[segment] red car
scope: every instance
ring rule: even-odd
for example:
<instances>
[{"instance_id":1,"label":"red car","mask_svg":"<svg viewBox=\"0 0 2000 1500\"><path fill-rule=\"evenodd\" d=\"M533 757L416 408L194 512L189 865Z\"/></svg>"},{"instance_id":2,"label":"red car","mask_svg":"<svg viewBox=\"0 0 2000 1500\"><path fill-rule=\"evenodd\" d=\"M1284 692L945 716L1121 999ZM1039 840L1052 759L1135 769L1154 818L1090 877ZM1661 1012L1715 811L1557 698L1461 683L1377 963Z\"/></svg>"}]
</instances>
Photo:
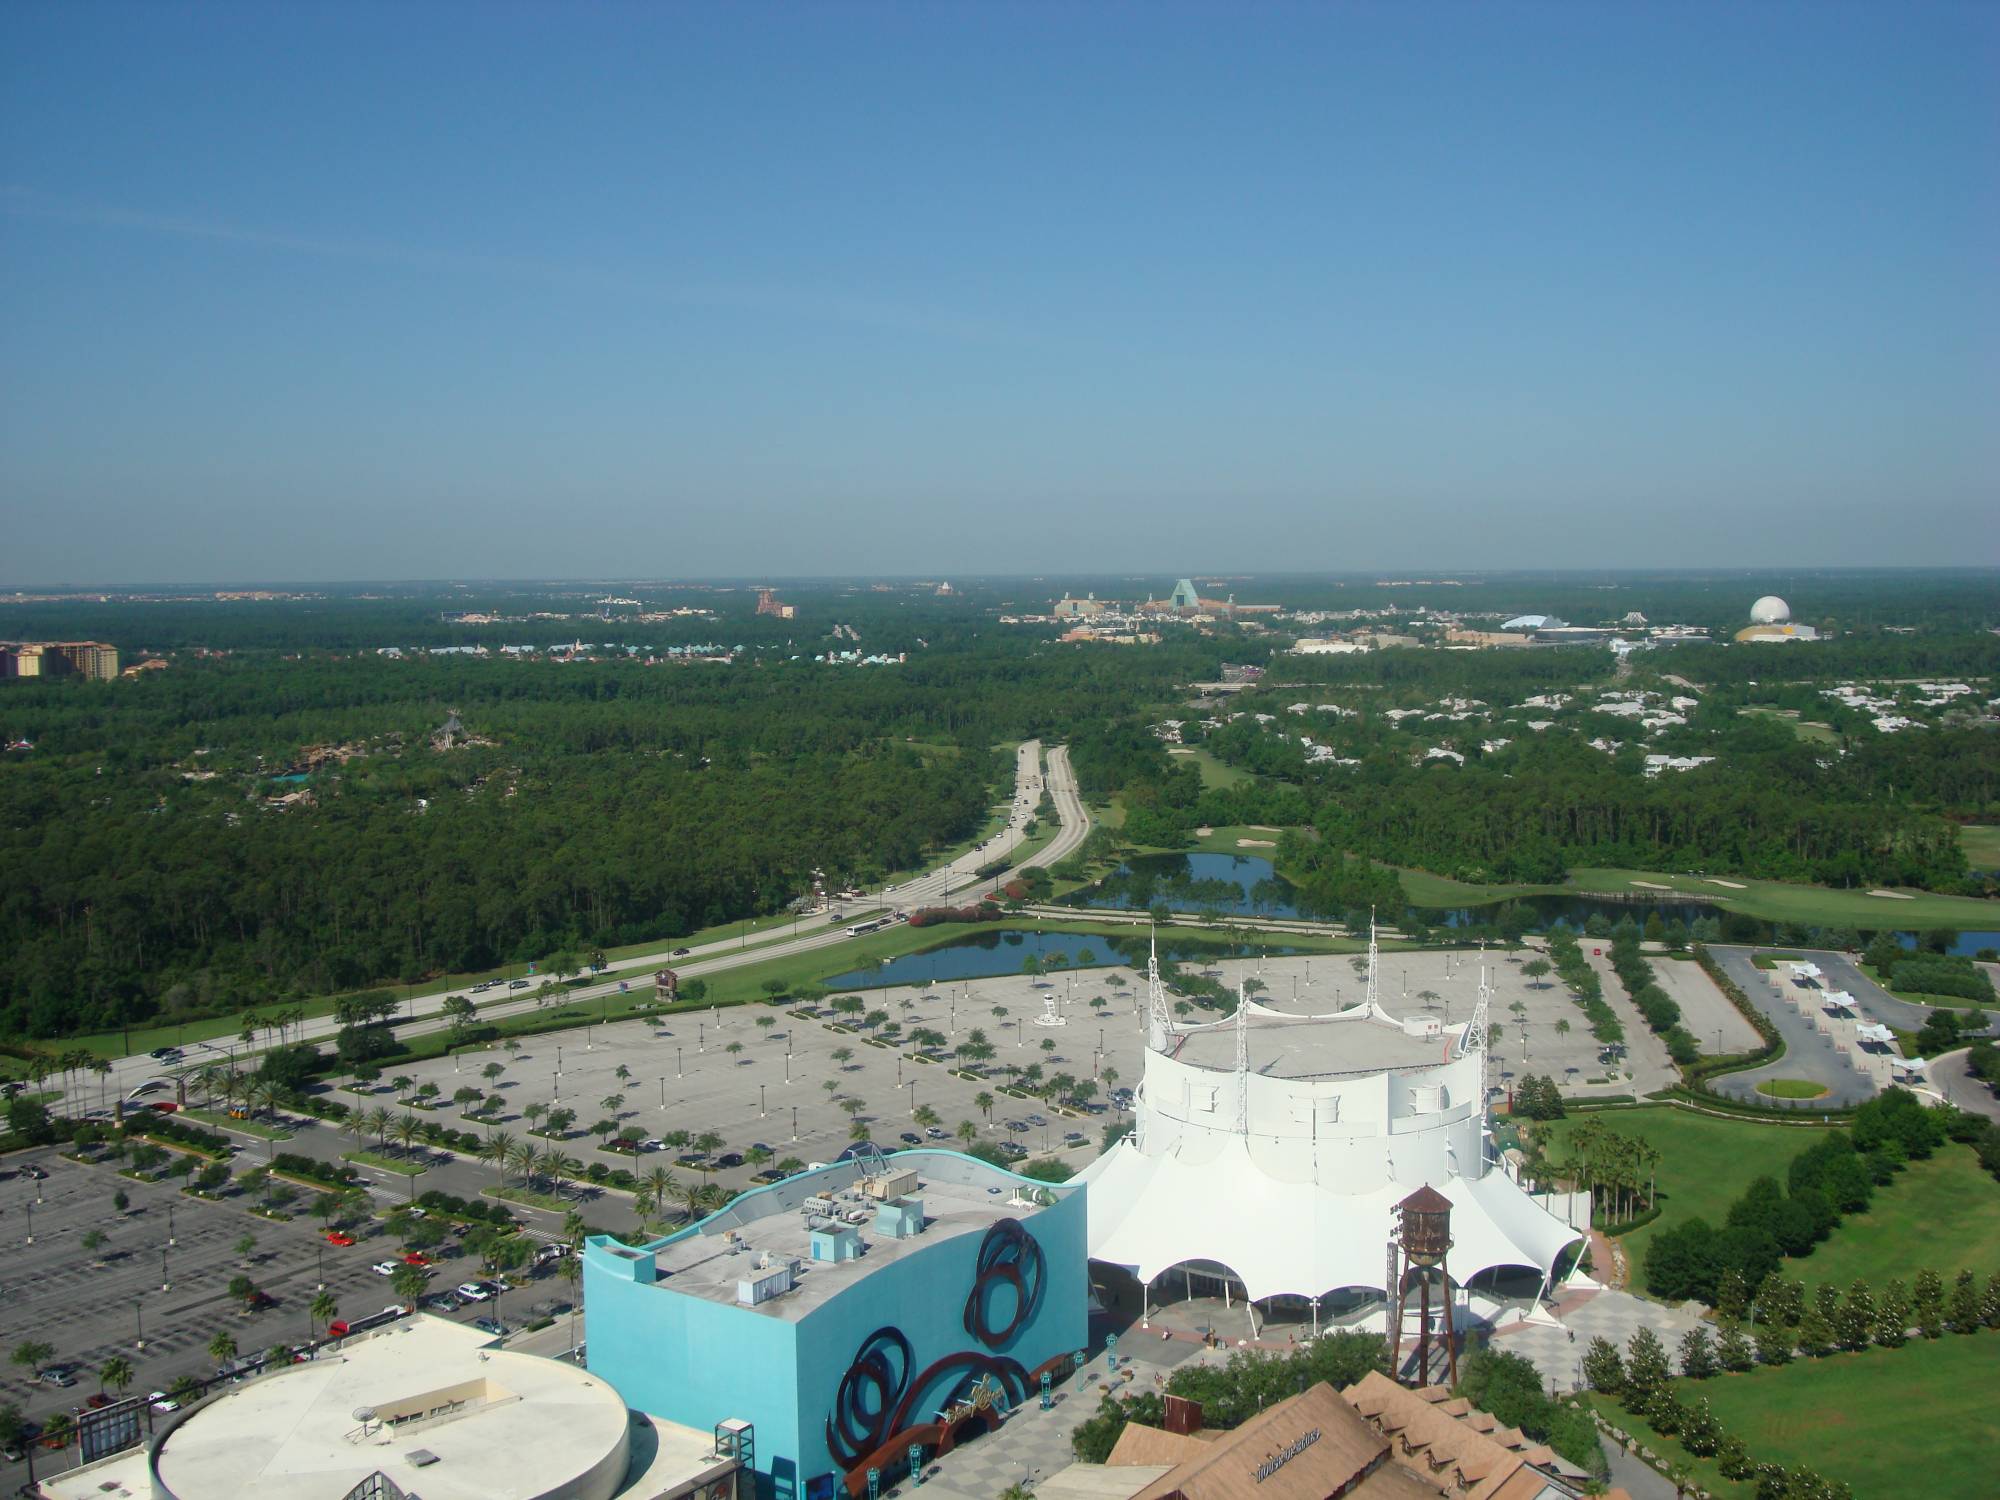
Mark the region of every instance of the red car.
<instances>
[{"instance_id":1,"label":"red car","mask_svg":"<svg viewBox=\"0 0 2000 1500\"><path fill-rule=\"evenodd\" d=\"M148 1103L146 1107L155 1111L165 1114L175 1113L179 1107L174 1101L153 1101Z\"/></svg>"},{"instance_id":2,"label":"red car","mask_svg":"<svg viewBox=\"0 0 2000 1500\"><path fill-rule=\"evenodd\" d=\"M328 1243L338 1246L353 1246L356 1242L354 1237L344 1232L336 1230L327 1232L325 1237Z\"/></svg>"},{"instance_id":3,"label":"red car","mask_svg":"<svg viewBox=\"0 0 2000 1500\"><path fill-rule=\"evenodd\" d=\"M428 1255L419 1251L406 1252L402 1257L403 1262L409 1265L419 1267L430 1267L435 1263Z\"/></svg>"}]
</instances>

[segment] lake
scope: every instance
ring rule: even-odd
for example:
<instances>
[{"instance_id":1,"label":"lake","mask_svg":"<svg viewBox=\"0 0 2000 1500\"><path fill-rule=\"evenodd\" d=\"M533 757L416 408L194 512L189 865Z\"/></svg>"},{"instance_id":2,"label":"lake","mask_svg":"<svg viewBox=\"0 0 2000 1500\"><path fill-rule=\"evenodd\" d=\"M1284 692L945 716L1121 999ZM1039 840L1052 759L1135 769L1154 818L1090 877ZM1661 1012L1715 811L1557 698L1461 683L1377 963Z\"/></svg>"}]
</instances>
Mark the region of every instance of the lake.
<instances>
[{"instance_id":1,"label":"lake","mask_svg":"<svg viewBox=\"0 0 2000 1500\"><path fill-rule=\"evenodd\" d=\"M829 989L863 989L998 977L1022 973L1025 960L1032 956L1046 965L1058 954L1065 961L1047 970L1127 965L1144 971L1148 939L1144 934L1118 938L980 926L937 947L838 975L823 981ZM1159 948L1163 959L1226 957L1251 954L1282 955L1297 951L1282 945L1241 945L1161 934Z\"/></svg>"}]
</instances>

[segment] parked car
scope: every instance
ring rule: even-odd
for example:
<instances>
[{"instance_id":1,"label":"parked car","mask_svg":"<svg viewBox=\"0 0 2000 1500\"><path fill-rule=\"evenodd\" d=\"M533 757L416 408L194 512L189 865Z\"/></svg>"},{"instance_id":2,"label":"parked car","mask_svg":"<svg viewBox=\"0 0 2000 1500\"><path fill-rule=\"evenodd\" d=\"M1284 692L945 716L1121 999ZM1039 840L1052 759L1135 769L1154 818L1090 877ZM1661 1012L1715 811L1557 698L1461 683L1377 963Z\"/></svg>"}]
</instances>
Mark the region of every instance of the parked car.
<instances>
[{"instance_id":1,"label":"parked car","mask_svg":"<svg viewBox=\"0 0 2000 1500\"><path fill-rule=\"evenodd\" d=\"M482 1283L469 1281L454 1288L455 1295L464 1302L473 1303L489 1300L492 1294L486 1290Z\"/></svg>"},{"instance_id":2,"label":"parked car","mask_svg":"<svg viewBox=\"0 0 2000 1500\"><path fill-rule=\"evenodd\" d=\"M938 1126L931 1126L926 1129L925 1134L929 1140L944 1140L949 1139L949 1132Z\"/></svg>"},{"instance_id":3,"label":"parked car","mask_svg":"<svg viewBox=\"0 0 2000 1500\"><path fill-rule=\"evenodd\" d=\"M637 1155L639 1151L638 1143L628 1139L615 1137L604 1141L603 1149L616 1153Z\"/></svg>"},{"instance_id":4,"label":"parked car","mask_svg":"<svg viewBox=\"0 0 2000 1500\"><path fill-rule=\"evenodd\" d=\"M1063 1139L1066 1146L1074 1146L1084 1143L1086 1137L1080 1132L1072 1130L1065 1133Z\"/></svg>"},{"instance_id":5,"label":"parked car","mask_svg":"<svg viewBox=\"0 0 2000 1500\"><path fill-rule=\"evenodd\" d=\"M1009 1140L999 1143L998 1150L1011 1160L1018 1160L1024 1158L1029 1154L1027 1149L1016 1141Z\"/></svg>"},{"instance_id":6,"label":"parked car","mask_svg":"<svg viewBox=\"0 0 2000 1500\"><path fill-rule=\"evenodd\" d=\"M35 1181L47 1180L49 1173L43 1168L32 1163L21 1167L21 1175Z\"/></svg>"},{"instance_id":7,"label":"parked car","mask_svg":"<svg viewBox=\"0 0 2000 1500\"><path fill-rule=\"evenodd\" d=\"M67 1388L76 1385L75 1376L79 1366L58 1364L45 1367L36 1378L43 1384L59 1388Z\"/></svg>"},{"instance_id":8,"label":"parked car","mask_svg":"<svg viewBox=\"0 0 2000 1500\"><path fill-rule=\"evenodd\" d=\"M333 1230L326 1233L325 1238L329 1244L345 1247L353 1246L356 1242L354 1236L338 1230Z\"/></svg>"},{"instance_id":9,"label":"parked car","mask_svg":"<svg viewBox=\"0 0 2000 1500\"><path fill-rule=\"evenodd\" d=\"M671 956L681 957L688 956L691 952L690 948L684 946L675 948L672 952Z\"/></svg>"},{"instance_id":10,"label":"parked car","mask_svg":"<svg viewBox=\"0 0 2000 1500\"><path fill-rule=\"evenodd\" d=\"M1030 1113L1025 1118L1029 1126L1042 1127L1048 1124L1047 1118L1037 1113Z\"/></svg>"},{"instance_id":11,"label":"parked car","mask_svg":"<svg viewBox=\"0 0 2000 1500\"><path fill-rule=\"evenodd\" d=\"M148 1400L152 1410L157 1413L169 1413L179 1410L181 1403L161 1391L156 1390L149 1393Z\"/></svg>"},{"instance_id":12,"label":"parked car","mask_svg":"<svg viewBox=\"0 0 2000 1500\"><path fill-rule=\"evenodd\" d=\"M391 1260L385 1260L375 1263L371 1268L374 1273L385 1278L393 1275L398 1268L398 1262Z\"/></svg>"},{"instance_id":13,"label":"parked car","mask_svg":"<svg viewBox=\"0 0 2000 1500\"><path fill-rule=\"evenodd\" d=\"M639 1148L645 1152L653 1152L665 1149L665 1142L657 1138L650 1138L642 1141Z\"/></svg>"},{"instance_id":14,"label":"parked car","mask_svg":"<svg viewBox=\"0 0 2000 1500\"><path fill-rule=\"evenodd\" d=\"M404 1264L421 1268L428 1268L435 1264L434 1260L428 1255L420 1251L412 1251L404 1254L402 1260Z\"/></svg>"},{"instance_id":15,"label":"parked car","mask_svg":"<svg viewBox=\"0 0 2000 1500\"><path fill-rule=\"evenodd\" d=\"M752 1175L750 1181L757 1185L767 1185L784 1180L786 1174L782 1173L770 1168L766 1168Z\"/></svg>"},{"instance_id":16,"label":"parked car","mask_svg":"<svg viewBox=\"0 0 2000 1500\"><path fill-rule=\"evenodd\" d=\"M676 1163L684 1167L699 1169L707 1166L707 1158L699 1153L686 1153L676 1158Z\"/></svg>"},{"instance_id":17,"label":"parked car","mask_svg":"<svg viewBox=\"0 0 2000 1500\"><path fill-rule=\"evenodd\" d=\"M528 981L524 979L516 979L509 982L508 987L511 990L521 989L529 987Z\"/></svg>"},{"instance_id":18,"label":"parked car","mask_svg":"<svg viewBox=\"0 0 2000 1500\"><path fill-rule=\"evenodd\" d=\"M900 1134L899 1139L904 1143L914 1146L921 1146L924 1138L916 1132L906 1131Z\"/></svg>"},{"instance_id":19,"label":"parked car","mask_svg":"<svg viewBox=\"0 0 2000 1500\"><path fill-rule=\"evenodd\" d=\"M165 1100L149 1101L146 1107L164 1114L176 1113L179 1107L176 1102Z\"/></svg>"},{"instance_id":20,"label":"parked car","mask_svg":"<svg viewBox=\"0 0 2000 1500\"><path fill-rule=\"evenodd\" d=\"M1028 1131L1029 1127L1025 1122L1018 1120L1008 1120L1003 1123L1008 1131L1019 1133Z\"/></svg>"},{"instance_id":21,"label":"parked car","mask_svg":"<svg viewBox=\"0 0 2000 1500\"><path fill-rule=\"evenodd\" d=\"M510 1334L512 1330L506 1325L497 1319L490 1317L483 1317L472 1320L472 1326L495 1337L504 1337Z\"/></svg>"},{"instance_id":22,"label":"parked car","mask_svg":"<svg viewBox=\"0 0 2000 1500\"><path fill-rule=\"evenodd\" d=\"M442 1313L454 1312L462 1305L455 1293L447 1291L431 1295L423 1299L422 1306L429 1310Z\"/></svg>"},{"instance_id":23,"label":"parked car","mask_svg":"<svg viewBox=\"0 0 2000 1500\"><path fill-rule=\"evenodd\" d=\"M723 1153L716 1160L716 1168L721 1169L726 1169L738 1167L744 1164L745 1158L742 1153L732 1151Z\"/></svg>"}]
</instances>

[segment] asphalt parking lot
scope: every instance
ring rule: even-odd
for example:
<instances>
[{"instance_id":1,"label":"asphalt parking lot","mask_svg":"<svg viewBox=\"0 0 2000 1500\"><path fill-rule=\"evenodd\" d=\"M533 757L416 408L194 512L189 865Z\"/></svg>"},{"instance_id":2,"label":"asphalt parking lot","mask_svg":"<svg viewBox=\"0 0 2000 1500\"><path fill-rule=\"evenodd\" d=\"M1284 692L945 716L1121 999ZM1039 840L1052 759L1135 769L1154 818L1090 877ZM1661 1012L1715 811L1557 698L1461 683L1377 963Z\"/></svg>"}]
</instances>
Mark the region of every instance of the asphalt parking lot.
<instances>
[{"instance_id":1,"label":"asphalt parking lot","mask_svg":"<svg viewBox=\"0 0 2000 1500\"><path fill-rule=\"evenodd\" d=\"M284 1224L259 1218L233 1202L208 1202L183 1195L175 1185L131 1181L107 1166L77 1165L48 1148L9 1156L0 1183L0 1238L8 1252L0 1293L0 1342L8 1354L25 1341L48 1342L57 1361L82 1364L73 1387L53 1389L10 1360L0 1367L0 1396L36 1423L81 1404L98 1389L95 1371L112 1355L123 1355L134 1368L132 1395L165 1388L181 1375L209 1376L216 1368L206 1349L218 1331L229 1331L243 1354L304 1342L311 1334L309 1310L323 1276L346 1318L378 1311L396 1300L387 1280L368 1268L399 1248L385 1237L342 1248L326 1244L317 1219L305 1216ZM248 1314L228 1295L228 1282L244 1274L276 1301L270 1309ZM37 1472L76 1461L73 1449L37 1455ZM0 1467L0 1488L10 1493L26 1478L24 1465ZM246 1233L258 1241L249 1261L234 1248ZM107 1238L93 1253L80 1243L93 1228ZM458 1278L451 1261L433 1281L441 1287ZM123 1187L131 1204L121 1216L112 1199ZM22 1172L30 1164L48 1171L39 1184Z\"/></svg>"},{"instance_id":2,"label":"asphalt parking lot","mask_svg":"<svg viewBox=\"0 0 2000 1500\"><path fill-rule=\"evenodd\" d=\"M970 1120L984 1139L1019 1139L1033 1154L1058 1153L1079 1167L1099 1150L1110 1087L1137 1085L1141 1064L1143 974L1127 968L1094 967L1037 979L1023 975L858 992L869 1011L883 1011L904 1033L933 1028L955 1045L981 1033L995 1051L983 1083L955 1077L947 1066L916 1061L913 1048L869 1045L875 1027L847 1033L775 1005L695 1012L525 1041L519 1051L471 1051L406 1069L416 1085L435 1081L445 1099L496 1063L505 1068L494 1087L509 1103L490 1124L518 1136L529 1127L528 1106L571 1108L578 1116L562 1147L580 1161L691 1173L669 1149L629 1155L601 1151L590 1126L601 1120L643 1129L655 1141L677 1130L721 1136L719 1156L768 1145L776 1160L828 1161L848 1145L854 1118L885 1151L899 1148L904 1134L924 1134L911 1112L928 1105L949 1137ZM1517 964L1496 956L1487 966L1495 988L1491 1019L1503 1029L1494 1051L1493 1082L1502 1088L1519 1072L1548 1072L1574 1092L1627 1093L1635 1087L1629 1064L1604 1065L1582 1014L1559 986L1529 982ZM1477 954L1430 952L1383 956L1380 1000L1393 1013L1428 1010L1453 1023L1470 1017L1480 977ZM1264 1000L1282 1009L1329 1010L1358 1001L1365 986L1347 957L1322 956L1221 961L1208 971L1227 984L1260 976ZM1032 1065L1096 1082L1096 1095L1083 1118L1065 1119L1039 1102L998 1094L1004 1067ZM458 1191L496 1184L493 1169L462 1162L425 1183ZM621 1223L625 1196L607 1192L585 1214L595 1223ZM709 1174L731 1192L748 1187L757 1166L747 1161ZM396 1103L386 1082L364 1103ZM1033 1114L1048 1121L1018 1132L1007 1127ZM467 1124L448 1106L436 1114L456 1127ZM982 1092L996 1096L990 1116L976 1104ZM1060 1026L1039 1025L1052 1001ZM1083 1138L1065 1148L1071 1130Z\"/></svg>"}]
</instances>

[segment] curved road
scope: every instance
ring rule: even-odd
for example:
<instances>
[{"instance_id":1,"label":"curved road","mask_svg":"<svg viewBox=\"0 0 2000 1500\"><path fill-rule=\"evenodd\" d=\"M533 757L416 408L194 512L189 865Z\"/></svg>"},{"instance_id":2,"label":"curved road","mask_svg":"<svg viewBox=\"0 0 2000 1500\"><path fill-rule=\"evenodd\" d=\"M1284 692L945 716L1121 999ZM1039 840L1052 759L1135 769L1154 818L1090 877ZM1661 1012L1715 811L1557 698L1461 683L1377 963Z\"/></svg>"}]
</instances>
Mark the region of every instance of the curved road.
<instances>
[{"instance_id":1,"label":"curved road","mask_svg":"<svg viewBox=\"0 0 2000 1500\"><path fill-rule=\"evenodd\" d=\"M886 903L906 907L935 903L952 894L993 884L976 870L1006 856L1023 843L1025 825L1034 818L1043 788L1041 742L1029 741L1018 747L1014 804L1006 829L943 866L851 906L872 911ZM855 941L842 926L825 925L799 936L773 939L768 933L750 946L728 937L699 945L677 958L671 945L619 961L626 984L650 983L651 969L670 962L682 978L692 978ZM1072 853L1089 833L1089 817L1077 790L1066 747L1057 746L1048 751L1048 787L1062 824L1056 837L1036 856L1038 863L1053 863ZM531 990L491 992L476 997L468 986L411 1001L409 1015L396 1025L397 1036L423 1035L449 1026L441 1010L446 998L459 995L476 1001L482 1018L506 1017L537 1008ZM145 1054L117 1059L102 1086L103 1097L124 1096L142 1082L226 1058L247 1057L263 1049L191 1041L181 1064L169 1068ZM560 998L563 1005L618 993L619 979L568 989ZM291 1040L320 1041L330 1039L338 1028L332 1016L310 1018ZM83 1105L93 1103L89 1084L80 1084L74 1095Z\"/></svg>"}]
</instances>

